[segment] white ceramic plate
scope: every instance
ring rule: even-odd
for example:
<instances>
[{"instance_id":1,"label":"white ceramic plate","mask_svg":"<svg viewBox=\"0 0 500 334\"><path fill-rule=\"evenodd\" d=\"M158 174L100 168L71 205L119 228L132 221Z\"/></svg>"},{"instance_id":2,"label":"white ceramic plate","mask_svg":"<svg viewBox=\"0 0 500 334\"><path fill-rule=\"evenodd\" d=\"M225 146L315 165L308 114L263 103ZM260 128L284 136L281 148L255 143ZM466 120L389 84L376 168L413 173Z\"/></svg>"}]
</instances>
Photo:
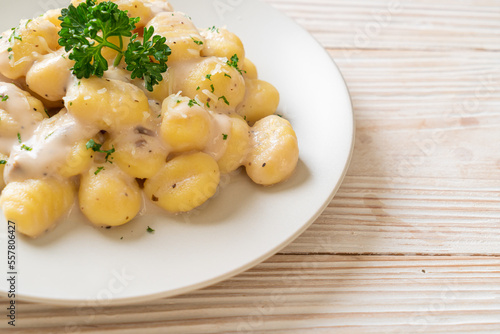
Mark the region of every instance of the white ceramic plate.
<instances>
[{"instance_id":1,"label":"white ceramic plate","mask_svg":"<svg viewBox=\"0 0 500 334\"><path fill-rule=\"evenodd\" d=\"M247 55L258 67L260 77L274 84L281 93L280 113L290 120L299 138L300 160L296 174L288 182L269 188L260 187L251 183L243 172L223 181L220 192L201 209L184 216L149 215L138 219L122 227L109 230L92 228L76 213L50 233L34 241L18 235L18 297L26 300L73 305L84 303L114 304L136 302L184 293L216 283L246 270L270 257L301 234L320 214L332 199L341 182L350 159L353 143L353 115L348 91L341 75L329 55L305 30L265 3L251 0L174 0L175 9L188 13L198 27L224 26L239 35L246 47ZM3 3L0 15L0 28L4 30L16 25L19 19L31 17L56 5L67 6L67 0L17 0ZM2 226L0 239L0 272L6 272L7 230ZM0 293L7 294L7 281L0 279ZM148 225L156 230L155 234L146 233Z\"/></svg>"}]
</instances>

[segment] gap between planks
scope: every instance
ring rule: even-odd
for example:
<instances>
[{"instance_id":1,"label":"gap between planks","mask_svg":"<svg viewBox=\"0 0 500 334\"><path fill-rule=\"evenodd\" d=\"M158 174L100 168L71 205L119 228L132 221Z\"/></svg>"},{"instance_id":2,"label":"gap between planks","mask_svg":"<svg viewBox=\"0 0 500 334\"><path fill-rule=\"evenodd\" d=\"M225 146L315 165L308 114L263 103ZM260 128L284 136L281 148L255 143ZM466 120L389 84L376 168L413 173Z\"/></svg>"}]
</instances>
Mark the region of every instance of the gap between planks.
<instances>
[{"instance_id":1,"label":"gap between planks","mask_svg":"<svg viewBox=\"0 0 500 334\"><path fill-rule=\"evenodd\" d=\"M423 257L434 257L432 258L445 257L447 258L452 257L466 257L477 258L481 257L490 258L500 258L500 254L471 254L465 253L461 254L434 253L375 253L371 252L361 253L347 253L331 252L333 253L325 252L288 252L284 251L276 254L282 256L328 256L357 257L361 256L366 257L416 257L414 256Z\"/></svg>"}]
</instances>

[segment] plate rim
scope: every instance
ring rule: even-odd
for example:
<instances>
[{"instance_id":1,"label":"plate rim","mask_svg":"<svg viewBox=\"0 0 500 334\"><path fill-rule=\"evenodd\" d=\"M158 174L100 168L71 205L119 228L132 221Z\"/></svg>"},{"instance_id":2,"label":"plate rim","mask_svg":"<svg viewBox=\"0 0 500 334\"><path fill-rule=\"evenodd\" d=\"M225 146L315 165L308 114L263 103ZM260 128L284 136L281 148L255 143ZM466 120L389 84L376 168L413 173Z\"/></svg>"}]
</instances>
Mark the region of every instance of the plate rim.
<instances>
[{"instance_id":1,"label":"plate rim","mask_svg":"<svg viewBox=\"0 0 500 334\"><path fill-rule=\"evenodd\" d=\"M309 38L313 39L333 65L343 83L343 93L347 99L346 109L349 109L348 118L350 125L349 131L351 134L350 145L346 159L343 164L343 169L335 185L328 196L316 212L294 233L265 253L242 265L221 275L200 282L169 290L137 296L127 297L114 297L110 299L100 300L78 299L58 299L52 298L31 296L20 293L16 293L16 300L21 301L50 304L48 305L71 306L75 307L83 304L90 307L95 306L103 307L135 304L158 299L178 296L184 294L202 289L216 284L236 276L264 262L276 254L294 241L302 234L317 220L332 201L342 184L346 176L352 161L355 144L356 128L352 99L349 88L343 75L334 59L320 42L304 27L284 13L263 0L253 0L263 4L307 34ZM0 291L0 297L7 297L8 291Z\"/></svg>"}]
</instances>

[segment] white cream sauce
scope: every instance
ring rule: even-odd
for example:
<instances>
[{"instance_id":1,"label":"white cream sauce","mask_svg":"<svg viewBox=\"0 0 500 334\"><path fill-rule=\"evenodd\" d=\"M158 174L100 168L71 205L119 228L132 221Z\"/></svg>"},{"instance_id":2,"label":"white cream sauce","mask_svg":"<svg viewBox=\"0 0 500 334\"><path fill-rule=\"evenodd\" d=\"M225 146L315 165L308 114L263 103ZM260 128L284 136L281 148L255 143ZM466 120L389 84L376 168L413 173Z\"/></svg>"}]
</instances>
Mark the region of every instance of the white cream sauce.
<instances>
[{"instance_id":1,"label":"white cream sauce","mask_svg":"<svg viewBox=\"0 0 500 334\"><path fill-rule=\"evenodd\" d=\"M13 84L9 83L0 82L0 104L0 108L6 111L14 120L17 124L17 130L12 132L18 133L23 138L30 138L36 128L43 118L43 115L37 111L33 110L27 99L27 94ZM13 144L17 142L17 136L6 136L0 132L0 152L9 153Z\"/></svg>"},{"instance_id":2,"label":"white cream sauce","mask_svg":"<svg viewBox=\"0 0 500 334\"><path fill-rule=\"evenodd\" d=\"M15 137L10 136L5 138L0 135L0 152L11 152L4 173L4 178L7 183L29 179L40 179L48 176L57 177L60 166L65 162L68 155L76 142L90 139L101 130L92 125L82 123L64 110L52 118L41 121L41 115L31 109L24 93L18 88L12 84L0 83L0 95L8 95L9 97L4 106L20 125L21 142ZM161 150L167 155L171 151L170 147L161 140L158 133L159 129L162 102L155 100L149 100L151 117L147 123L120 130L119 141L128 142L135 142L143 141L145 136L149 137L147 141L148 149ZM223 155L227 146L227 141L223 138L231 132L231 122L229 116L209 111L212 119L209 139L207 145L203 151L218 161ZM114 68L106 77L126 81L127 74L123 70ZM176 69L182 71L190 68L189 64L176 65ZM145 149L139 146L138 150Z\"/></svg>"},{"instance_id":3,"label":"white cream sauce","mask_svg":"<svg viewBox=\"0 0 500 334\"><path fill-rule=\"evenodd\" d=\"M26 97L25 93L14 85L0 82L0 94L9 96L8 100L0 103L0 108L6 110L20 126L19 132L21 137L20 144L16 136L3 136L0 132L0 152L10 153L4 173L5 182L22 181L28 179L38 179L48 177L59 177L58 172L60 167L66 160L75 143L95 137L103 141L110 136L99 134L99 128L79 121L64 109L57 115L49 119L43 119L42 115L33 111ZM171 149L161 138L159 131L161 122L162 106L163 101L149 98L150 116L144 123L116 130L111 136L115 139L127 143L146 143L147 147L137 145L137 152L146 149L159 150L168 155ZM218 161L223 156L227 147L227 140L224 135L229 135L231 131L231 120L228 115L208 110L211 120L210 137L204 151ZM179 61L170 64L168 72L168 93L181 93L176 78L185 79L196 65L206 60L206 58L196 58L191 60ZM105 72L103 79L112 79L134 84L144 90L143 80L131 80L129 71L121 67L110 66L109 70ZM168 2L161 0L145 1L154 14L173 10ZM94 166L104 163L102 155L96 154ZM65 90L74 83L75 77L71 76L66 85ZM51 54L43 58L48 59L60 56ZM221 71L221 67L216 67L212 74ZM140 214L145 214L146 204ZM0 76L0 81L9 81ZM153 211L148 206L147 211ZM209 95L210 91L202 94Z\"/></svg>"},{"instance_id":4,"label":"white cream sauce","mask_svg":"<svg viewBox=\"0 0 500 334\"><path fill-rule=\"evenodd\" d=\"M227 145L227 137L230 133L231 129L231 123L230 119L227 115L211 112L210 113L212 117L212 122L210 132L210 138L204 151L206 153L210 155L217 161L221 159L226 149Z\"/></svg>"},{"instance_id":5,"label":"white cream sauce","mask_svg":"<svg viewBox=\"0 0 500 334\"><path fill-rule=\"evenodd\" d=\"M96 127L79 123L75 118L63 109L58 115L50 119L46 119L42 121L32 136L28 139L16 144L13 148L4 172L4 178L6 182L22 181L28 179L40 179L49 176L57 176L59 169L69 154L75 143L91 138L99 131Z\"/></svg>"},{"instance_id":6,"label":"white cream sauce","mask_svg":"<svg viewBox=\"0 0 500 334\"><path fill-rule=\"evenodd\" d=\"M36 60L28 72L26 78L26 83L32 91L50 101L61 101L66 94L68 85L73 82L74 77L71 73L70 68L74 65L73 61L69 60L69 56L67 52L65 52L64 47L54 52L39 57L37 61ZM47 67L51 68L55 74L54 78L55 82L49 85L39 79L37 80L33 80L33 75L36 79L36 75L38 71L42 71Z\"/></svg>"}]
</instances>

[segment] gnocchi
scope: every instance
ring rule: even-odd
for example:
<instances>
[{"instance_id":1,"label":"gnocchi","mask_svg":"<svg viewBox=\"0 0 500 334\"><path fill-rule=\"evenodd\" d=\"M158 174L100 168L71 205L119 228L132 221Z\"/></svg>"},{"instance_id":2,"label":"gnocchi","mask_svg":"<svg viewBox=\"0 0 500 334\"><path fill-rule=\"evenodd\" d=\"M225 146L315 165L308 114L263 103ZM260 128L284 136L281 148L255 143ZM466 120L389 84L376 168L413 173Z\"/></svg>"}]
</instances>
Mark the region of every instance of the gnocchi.
<instances>
[{"instance_id":1,"label":"gnocchi","mask_svg":"<svg viewBox=\"0 0 500 334\"><path fill-rule=\"evenodd\" d=\"M194 150L203 150L209 140L210 128L210 117L208 111L197 103L193 102L189 98L178 96L173 96L164 100L162 107L162 114L163 116L160 131L162 138L166 144L170 146L174 152L178 152Z\"/></svg>"},{"instance_id":2,"label":"gnocchi","mask_svg":"<svg viewBox=\"0 0 500 334\"><path fill-rule=\"evenodd\" d=\"M142 90L132 84L123 82L118 80L93 77L89 79L83 79L76 81L69 86L67 95L64 99L65 105L69 112L82 121L89 123L96 124L104 130L117 129L124 126L140 123L149 116L149 106L147 97Z\"/></svg>"},{"instance_id":3,"label":"gnocchi","mask_svg":"<svg viewBox=\"0 0 500 334\"><path fill-rule=\"evenodd\" d=\"M299 153L296 135L290 123L286 120L278 116L273 115L260 120L252 127L251 136L252 146L249 153L245 167L248 175L255 183L263 185L272 185L283 181L290 177L298 161Z\"/></svg>"},{"instance_id":4,"label":"gnocchi","mask_svg":"<svg viewBox=\"0 0 500 334\"><path fill-rule=\"evenodd\" d=\"M66 213L73 204L76 192L72 183L68 181L61 181L50 178L46 178L36 180L30 179L19 182L9 182L3 191L0 200L0 204L6 219L15 222L19 232L31 237L37 237L51 227L55 221Z\"/></svg>"},{"instance_id":5,"label":"gnocchi","mask_svg":"<svg viewBox=\"0 0 500 334\"><path fill-rule=\"evenodd\" d=\"M243 101L245 94L245 81L242 75L235 68L230 66L225 58L211 57L207 57L187 65L187 75L182 73L186 68L179 70L174 66L174 73L180 72L174 85L174 89L181 92L192 99L198 100L209 109L219 111L230 112Z\"/></svg>"},{"instance_id":6,"label":"gnocchi","mask_svg":"<svg viewBox=\"0 0 500 334\"><path fill-rule=\"evenodd\" d=\"M0 75L12 81L0 83L0 206L6 219L15 221L21 233L34 238L51 229L75 204L92 226L113 227L126 224L145 211L148 202L173 215L188 212L210 200L217 192L223 175L242 169L254 183L267 186L286 181L295 170L299 157L297 137L290 123L276 113L280 100L278 91L272 84L259 79L256 65L247 58L243 42L237 35L222 27L199 29L185 13L175 11L167 0L72 0L69 8L78 7L83 11L90 6L108 6L116 15L107 17L110 25L117 19L129 24L126 32L106 35L103 30L95 34L95 41L102 39L102 44L84 45L90 37L79 40L80 46L67 44L68 23L69 9L56 9L32 20L22 21L18 27L3 33L0 42ZM95 52L90 57L84 53L91 49ZM100 17L106 18L108 12L99 12Z\"/></svg>"},{"instance_id":7,"label":"gnocchi","mask_svg":"<svg viewBox=\"0 0 500 334\"><path fill-rule=\"evenodd\" d=\"M3 174L6 162L7 162L7 156L1 153L0 154L0 192L5 186L5 184Z\"/></svg>"},{"instance_id":8,"label":"gnocchi","mask_svg":"<svg viewBox=\"0 0 500 334\"><path fill-rule=\"evenodd\" d=\"M142 202L138 185L133 178L118 170L113 166L97 167L100 172L96 174L92 169L82 174L79 192L79 205L81 210L88 219L94 224L98 226L117 226L125 224L134 218L139 212Z\"/></svg>"},{"instance_id":9,"label":"gnocchi","mask_svg":"<svg viewBox=\"0 0 500 334\"><path fill-rule=\"evenodd\" d=\"M220 172L217 163L212 157L205 153L197 152L176 157L167 163L159 173L152 178L147 180L145 184L145 192L148 198L166 210L172 213L188 212L201 205L214 195L220 182Z\"/></svg>"}]
</instances>

